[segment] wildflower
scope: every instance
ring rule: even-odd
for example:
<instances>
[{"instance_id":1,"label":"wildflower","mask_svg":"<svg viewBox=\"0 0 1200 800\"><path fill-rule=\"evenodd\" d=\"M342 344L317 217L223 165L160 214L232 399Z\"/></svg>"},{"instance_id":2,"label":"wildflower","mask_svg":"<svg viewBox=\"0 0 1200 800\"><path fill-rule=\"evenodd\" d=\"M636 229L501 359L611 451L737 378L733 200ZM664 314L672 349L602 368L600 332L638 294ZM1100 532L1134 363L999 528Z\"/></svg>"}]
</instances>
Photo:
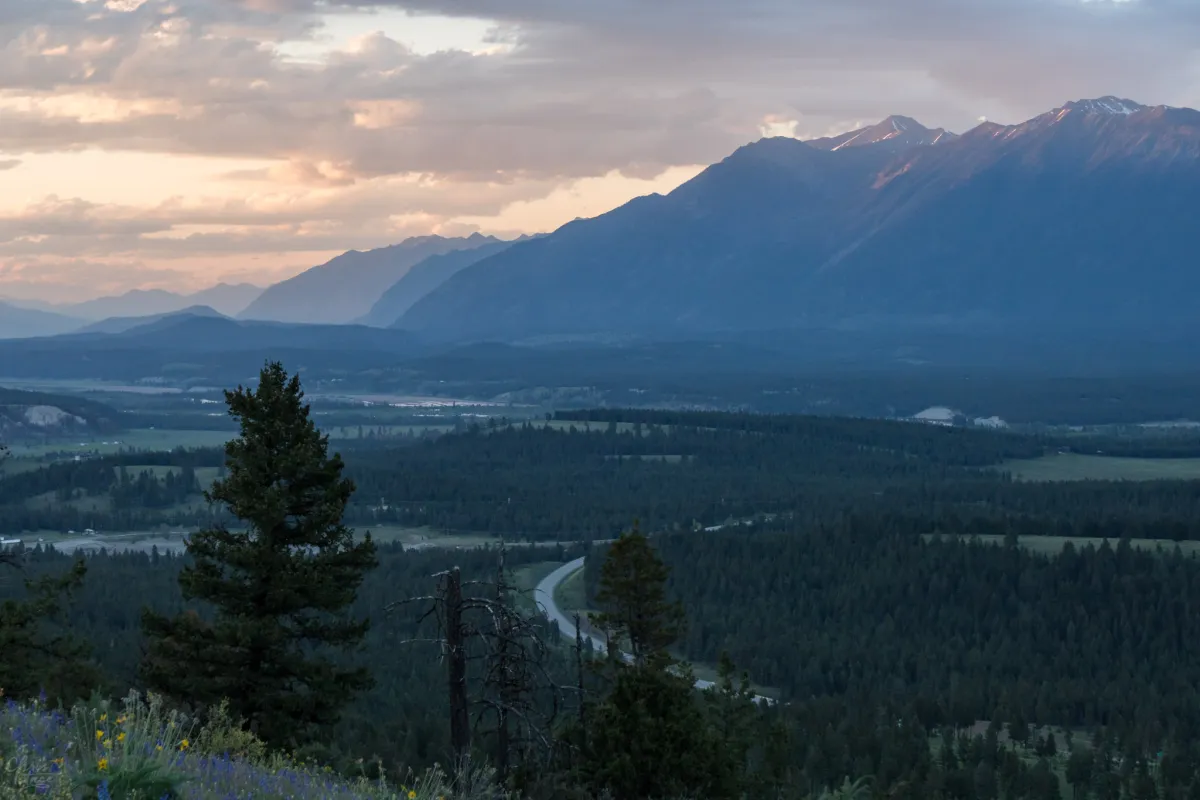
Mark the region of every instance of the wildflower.
<instances>
[{"instance_id":1,"label":"wildflower","mask_svg":"<svg viewBox=\"0 0 1200 800\"><path fill-rule=\"evenodd\" d=\"M416 796L416 794L415 790L410 790L407 795L409 799L410 800L415 800Z\"/></svg>"},{"instance_id":2,"label":"wildflower","mask_svg":"<svg viewBox=\"0 0 1200 800\"><path fill-rule=\"evenodd\" d=\"M110 739L107 739L103 740L102 745L105 748L111 748L112 743Z\"/></svg>"},{"instance_id":3,"label":"wildflower","mask_svg":"<svg viewBox=\"0 0 1200 800\"><path fill-rule=\"evenodd\" d=\"M118 742L122 741L126 738L126 734L123 732L119 733L116 738Z\"/></svg>"},{"instance_id":4,"label":"wildflower","mask_svg":"<svg viewBox=\"0 0 1200 800\"><path fill-rule=\"evenodd\" d=\"M161 744L157 744L155 748L156 751L160 752L163 750L163 746Z\"/></svg>"},{"instance_id":5,"label":"wildflower","mask_svg":"<svg viewBox=\"0 0 1200 800\"><path fill-rule=\"evenodd\" d=\"M109 716L105 713L100 716L99 719L100 722L104 722L107 721L107 716Z\"/></svg>"},{"instance_id":6,"label":"wildflower","mask_svg":"<svg viewBox=\"0 0 1200 800\"><path fill-rule=\"evenodd\" d=\"M97 762L97 766L98 770L103 771L107 771L109 764L108 758L102 756Z\"/></svg>"},{"instance_id":7,"label":"wildflower","mask_svg":"<svg viewBox=\"0 0 1200 800\"><path fill-rule=\"evenodd\" d=\"M103 739L104 737L104 731L98 729L95 733L96 740L99 741Z\"/></svg>"},{"instance_id":8,"label":"wildflower","mask_svg":"<svg viewBox=\"0 0 1200 800\"><path fill-rule=\"evenodd\" d=\"M185 738L180 743L179 747L180 751L185 750L189 747L189 740Z\"/></svg>"}]
</instances>

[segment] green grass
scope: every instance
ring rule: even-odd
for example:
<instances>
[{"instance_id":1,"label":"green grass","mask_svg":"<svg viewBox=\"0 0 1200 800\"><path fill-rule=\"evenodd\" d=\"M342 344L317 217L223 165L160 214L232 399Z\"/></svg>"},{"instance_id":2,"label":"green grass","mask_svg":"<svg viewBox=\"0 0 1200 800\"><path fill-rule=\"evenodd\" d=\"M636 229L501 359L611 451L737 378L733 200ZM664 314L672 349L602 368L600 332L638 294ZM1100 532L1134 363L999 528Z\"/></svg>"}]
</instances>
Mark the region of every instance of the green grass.
<instances>
[{"instance_id":1,"label":"green grass","mask_svg":"<svg viewBox=\"0 0 1200 800\"><path fill-rule=\"evenodd\" d=\"M584 578L584 570L580 569L563 579L556 588L554 594L554 601L562 611L567 614L578 612L585 615L594 610L588 608Z\"/></svg>"},{"instance_id":2,"label":"green grass","mask_svg":"<svg viewBox=\"0 0 1200 800\"><path fill-rule=\"evenodd\" d=\"M1155 459L1100 456L1065 453L1049 455L1037 459L1008 461L1001 465L1001 469L1010 472L1016 479L1037 482L1103 480L1127 480L1136 481L1173 479L1188 480L1200 479L1200 458Z\"/></svg>"},{"instance_id":3,"label":"green grass","mask_svg":"<svg viewBox=\"0 0 1200 800\"><path fill-rule=\"evenodd\" d=\"M1050 535L1046 536L1018 536L1018 545L1032 552L1051 554L1060 553L1068 542L1072 543L1077 550L1090 544L1099 548L1105 540L1098 537L1068 537ZM1196 557L1200 552L1200 541L1177 541L1162 539L1130 539L1132 548L1149 551L1162 550L1169 554L1178 546L1185 556ZM1004 537L999 535L982 535L977 537L981 542L989 544L1002 544ZM1109 540L1110 546L1116 547L1116 540ZM932 539L932 535L925 534L926 540Z\"/></svg>"},{"instance_id":4,"label":"green grass","mask_svg":"<svg viewBox=\"0 0 1200 800\"><path fill-rule=\"evenodd\" d=\"M369 532L375 541L382 544L398 543L408 546L415 546L445 548L458 547L478 547L488 545L499 544L501 540L488 534L450 533L427 527L414 527L358 524L352 526L360 533Z\"/></svg>"}]
</instances>

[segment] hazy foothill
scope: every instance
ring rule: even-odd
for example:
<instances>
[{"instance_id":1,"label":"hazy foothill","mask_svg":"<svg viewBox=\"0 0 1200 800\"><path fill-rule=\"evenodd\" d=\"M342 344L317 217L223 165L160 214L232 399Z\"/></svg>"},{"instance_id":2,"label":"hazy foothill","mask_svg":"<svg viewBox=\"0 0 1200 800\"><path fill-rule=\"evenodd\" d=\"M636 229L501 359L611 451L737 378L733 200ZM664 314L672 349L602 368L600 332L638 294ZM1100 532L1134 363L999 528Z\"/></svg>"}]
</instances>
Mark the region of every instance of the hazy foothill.
<instances>
[{"instance_id":1,"label":"hazy foothill","mask_svg":"<svg viewBox=\"0 0 1200 800\"><path fill-rule=\"evenodd\" d=\"M1200 174L1200 112L1108 96L1068 102L1022 122L953 132L898 115L826 137L767 136L739 147L677 187L534 235L427 235L343 254L267 286L226 282L198 292L138 290L71 304L10 300L0 310L0 627L0 790L15 798L778 798L1183 800L1200 796L1200 447L1200 379L1196 373Z\"/></svg>"}]
</instances>

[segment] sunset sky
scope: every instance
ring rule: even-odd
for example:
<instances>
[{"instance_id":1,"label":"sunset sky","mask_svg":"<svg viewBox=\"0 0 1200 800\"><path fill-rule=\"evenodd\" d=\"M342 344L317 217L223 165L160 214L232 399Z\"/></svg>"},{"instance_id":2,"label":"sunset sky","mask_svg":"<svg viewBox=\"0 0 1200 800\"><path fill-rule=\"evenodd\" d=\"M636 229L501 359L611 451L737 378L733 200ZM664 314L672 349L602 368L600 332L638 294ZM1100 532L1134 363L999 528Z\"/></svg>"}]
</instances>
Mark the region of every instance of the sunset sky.
<instances>
[{"instance_id":1,"label":"sunset sky","mask_svg":"<svg viewBox=\"0 0 1200 800\"><path fill-rule=\"evenodd\" d=\"M194 290L222 281L274 282L351 248L368 249L420 234L462 235L476 230L503 236L550 230L577 216L592 216L640 194L669 190L739 146L767 134L808 137L840 132L897 112L961 132L981 117L1014 123L1075 98L1114 94L1146 103L1200 106L1200 3L1195 0L616 0L428 0L343 4L327 0L0 0L0 296L71 301L138 287Z\"/></svg>"}]
</instances>

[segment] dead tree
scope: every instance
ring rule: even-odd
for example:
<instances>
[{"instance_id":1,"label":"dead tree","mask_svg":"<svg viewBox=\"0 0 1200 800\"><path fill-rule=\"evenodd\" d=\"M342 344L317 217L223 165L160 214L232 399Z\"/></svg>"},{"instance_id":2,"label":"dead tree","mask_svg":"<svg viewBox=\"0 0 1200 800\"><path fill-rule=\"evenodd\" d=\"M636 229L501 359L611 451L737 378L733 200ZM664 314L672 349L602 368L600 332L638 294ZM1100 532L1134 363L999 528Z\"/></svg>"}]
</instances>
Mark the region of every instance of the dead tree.
<instances>
[{"instance_id":1,"label":"dead tree","mask_svg":"<svg viewBox=\"0 0 1200 800\"><path fill-rule=\"evenodd\" d=\"M450 706L451 744L457 759L461 761L470 757L471 737L466 662L467 658L466 645L467 630L463 620L464 605L460 570L456 567L444 574L443 592L445 615L444 633L448 668L448 683Z\"/></svg>"},{"instance_id":2,"label":"dead tree","mask_svg":"<svg viewBox=\"0 0 1200 800\"><path fill-rule=\"evenodd\" d=\"M430 603L420 622L432 617L438 625L437 638L408 641L438 643L447 664L452 749L460 764L470 757L472 738L471 708L476 710L474 725L479 726L488 715L495 719L497 770L502 781L507 779L516 761L527 762L536 753L550 754L551 742L547 732L558 713L560 690L546 667L548 649L535 619L517 609L511 600L515 591L507 576L501 547L498 575L493 581L463 582L458 567L433 576L439 580L437 594L412 598L389 605L388 610L413 602ZM468 662L481 663L479 690L473 699L468 684ZM491 591L467 594L463 587L482 587Z\"/></svg>"}]
</instances>

